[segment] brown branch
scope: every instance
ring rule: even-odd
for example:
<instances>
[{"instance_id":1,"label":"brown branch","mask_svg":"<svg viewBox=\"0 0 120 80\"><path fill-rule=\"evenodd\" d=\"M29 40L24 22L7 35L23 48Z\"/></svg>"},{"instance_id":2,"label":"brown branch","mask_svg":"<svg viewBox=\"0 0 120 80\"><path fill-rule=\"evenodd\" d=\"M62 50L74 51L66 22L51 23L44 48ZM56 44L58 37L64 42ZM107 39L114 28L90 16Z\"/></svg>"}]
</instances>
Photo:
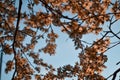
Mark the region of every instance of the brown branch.
<instances>
[{"instance_id":1,"label":"brown branch","mask_svg":"<svg viewBox=\"0 0 120 80\"><path fill-rule=\"evenodd\" d=\"M12 78L12 80L14 80L14 79L16 72L17 68L17 64L16 63L17 63L16 54L17 54L15 49L15 45L16 41L17 33L19 29L20 15L21 17L20 13L21 14L22 0L19 0L18 15L17 21L16 25L16 28L14 33L14 37L12 46L14 55L15 62L15 68Z\"/></svg>"}]
</instances>

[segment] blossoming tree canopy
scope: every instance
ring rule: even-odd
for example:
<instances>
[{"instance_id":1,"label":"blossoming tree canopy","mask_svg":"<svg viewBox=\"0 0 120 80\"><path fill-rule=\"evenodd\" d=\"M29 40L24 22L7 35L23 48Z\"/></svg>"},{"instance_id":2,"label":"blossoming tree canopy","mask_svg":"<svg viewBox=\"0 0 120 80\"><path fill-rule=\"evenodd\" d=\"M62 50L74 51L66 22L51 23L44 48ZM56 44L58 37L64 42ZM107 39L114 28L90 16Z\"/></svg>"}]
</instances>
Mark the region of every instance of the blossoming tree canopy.
<instances>
[{"instance_id":1,"label":"blossoming tree canopy","mask_svg":"<svg viewBox=\"0 0 120 80\"><path fill-rule=\"evenodd\" d=\"M6 72L8 75L11 70L12 74L12 79L10 80L21 80L23 79L28 80L32 80L33 78L37 80L63 80L68 77L68 78L72 78L75 77L79 80L104 80L109 78L110 77L106 78L101 75L101 73L106 67L104 63L107 62L108 56L104 53L107 51L120 44L120 29L118 32L114 32L113 28L113 24L117 22L119 22L120 16L120 1L118 0L114 1L110 0L24 0L1 0L0 3L0 44L1 56L4 55L8 55L12 58L6 62L5 74ZM50 54L48 55L53 56L57 55L56 50L58 44L56 44L56 39L58 39L60 33L57 32L56 29L60 30L62 33L67 34L74 44L75 49L80 50L78 56L75 56L80 60L76 61L75 65L68 64L68 65L61 66L58 68L54 68L52 64L49 64L49 62L44 62L44 58L41 58L40 53ZM83 37L90 34L92 34L98 36L100 37L89 43L89 40L83 40ZM43 40L45 43L45 45L39 45L43 47L35 49L40 40ZM113 80L115 80L117 72L119 72L120 70L117 70L116 73L112 74L113 78ZM43 74L41 70L43 67L46 71L46 74ZM113 43L112 38L115 38L117 41ZM2 67L2 58L4 58L5 57L1 57L1 69ZM67 12L70 15L66 15Z\"/></svg>"}]
</instances>

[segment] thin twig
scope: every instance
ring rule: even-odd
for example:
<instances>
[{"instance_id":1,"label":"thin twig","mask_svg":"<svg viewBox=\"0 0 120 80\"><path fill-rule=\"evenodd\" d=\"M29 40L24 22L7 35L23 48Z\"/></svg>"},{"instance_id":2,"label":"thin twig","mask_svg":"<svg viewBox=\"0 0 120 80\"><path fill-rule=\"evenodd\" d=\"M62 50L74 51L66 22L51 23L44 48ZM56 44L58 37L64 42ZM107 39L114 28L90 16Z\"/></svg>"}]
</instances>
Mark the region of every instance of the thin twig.
<instances>
[{"instance_id":1,"label":"thin twig","mask_svg":"<svg viewBox=\"0 0 120 80\"><path fill-rule=\"evenodd\" d=\"M115 23L117 21L119 21L117 19L112 22L113 16L110 21L110 23L109 27L110 33L111 33L117 38L120 40L120 36L119 38L118 35L113 32L111 28L112 26L111 25Z\"/></svg>"},{"instance_id":2,"label":"thin twig","mask_svg":"<svg viewBox=\"0 0 120 80\"><path fill-rule=\"evenodd\" d=\"M30 61L25 54L26 53L23 53L25 57L31 66L35 69L35 68Z\"/></svg>"},{"instance_id":3,"label":"thin twig","mask_svg":"<svg viewBox=\"0 0 120 80\"><path fill-rule=\"evenodd\" d=\"M118 45L119 43L120 45L120 42L117 43L107 49L108 50Z\"/></svg>"}]
</instances>

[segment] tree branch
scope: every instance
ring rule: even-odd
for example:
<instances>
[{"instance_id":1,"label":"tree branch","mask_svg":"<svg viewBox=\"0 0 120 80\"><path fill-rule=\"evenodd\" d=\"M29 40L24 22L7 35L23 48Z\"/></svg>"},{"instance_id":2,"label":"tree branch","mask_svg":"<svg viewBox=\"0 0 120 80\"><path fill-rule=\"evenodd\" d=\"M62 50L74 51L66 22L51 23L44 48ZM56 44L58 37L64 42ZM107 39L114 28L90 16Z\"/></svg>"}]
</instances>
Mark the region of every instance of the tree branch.
<instances>
[{"instance_id":1,"label":"tree branch","mask_svg":"<svg viewBox=\"0 0 120 80\"><path fill-rule=\"evenodd\" d=\"M118 68L115 72L105 79L109 79L112 75L113 76L112 80L115 80L118 72L120 72L120 68Z\"/></svg>"},{"instance_id":2,"label":"tree branch","mask_svg":"<svg viewBox=\"0 0 120 80\"><path fill-rule=\"evenodd\" d=\"M12 80L14 80L14 77L16 73L17 67L16 61L17 63L16 54L17 54L15 48L16 39L18 30L19 30L19 25L21 13L22 1L23 0L19 0L18 15L17 21L16 25L16 28L14 34L14 38L12 46L14 55L15 63L15 68L12 78Z\"/></svg>"},{"instance_id":3,"label":"tree branch","mask_svg":"<svg viewBox=\"0 0 120 80\"><path fill-rule=\"evenodd\" d=\"M120 40L120 36L119 38L118 35L113 32L111 28L112 26L111 25L115 23L117 21L119 21L117 19L112 22L113 16L110 21L110 23L109 27L110 33L111 33L117 38Z\"/></svg>"},{"instance_id":4,"label":"tree branch","mask_svg":"<svg viewBox=\"0 0 120 80\"><path fill-rule=\"evenodd\" d=\"M0 59L0 80L3 78L1 78L2 74L2 68L3 56L3 49L1 50ZM3 46L1 42L2 48Z\"/></svg>"}]
</instances>

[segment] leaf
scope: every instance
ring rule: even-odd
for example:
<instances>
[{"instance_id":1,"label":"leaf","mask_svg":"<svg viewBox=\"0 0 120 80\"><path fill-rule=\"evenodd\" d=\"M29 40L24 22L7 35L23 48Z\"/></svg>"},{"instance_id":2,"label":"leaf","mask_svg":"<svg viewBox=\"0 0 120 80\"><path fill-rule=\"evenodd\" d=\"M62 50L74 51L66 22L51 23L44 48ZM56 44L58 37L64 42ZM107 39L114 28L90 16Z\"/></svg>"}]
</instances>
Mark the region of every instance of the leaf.
<instances>
[{"instance_id":1,"label":"leaf","mask_svg":"<svg viewBox=\"0 0 120 80\"><path fill-rule=\"evenodd\" d=\"M37 6L39 4L39 0L34 0L34 2Z\"/></svg>"}]
</instances>

